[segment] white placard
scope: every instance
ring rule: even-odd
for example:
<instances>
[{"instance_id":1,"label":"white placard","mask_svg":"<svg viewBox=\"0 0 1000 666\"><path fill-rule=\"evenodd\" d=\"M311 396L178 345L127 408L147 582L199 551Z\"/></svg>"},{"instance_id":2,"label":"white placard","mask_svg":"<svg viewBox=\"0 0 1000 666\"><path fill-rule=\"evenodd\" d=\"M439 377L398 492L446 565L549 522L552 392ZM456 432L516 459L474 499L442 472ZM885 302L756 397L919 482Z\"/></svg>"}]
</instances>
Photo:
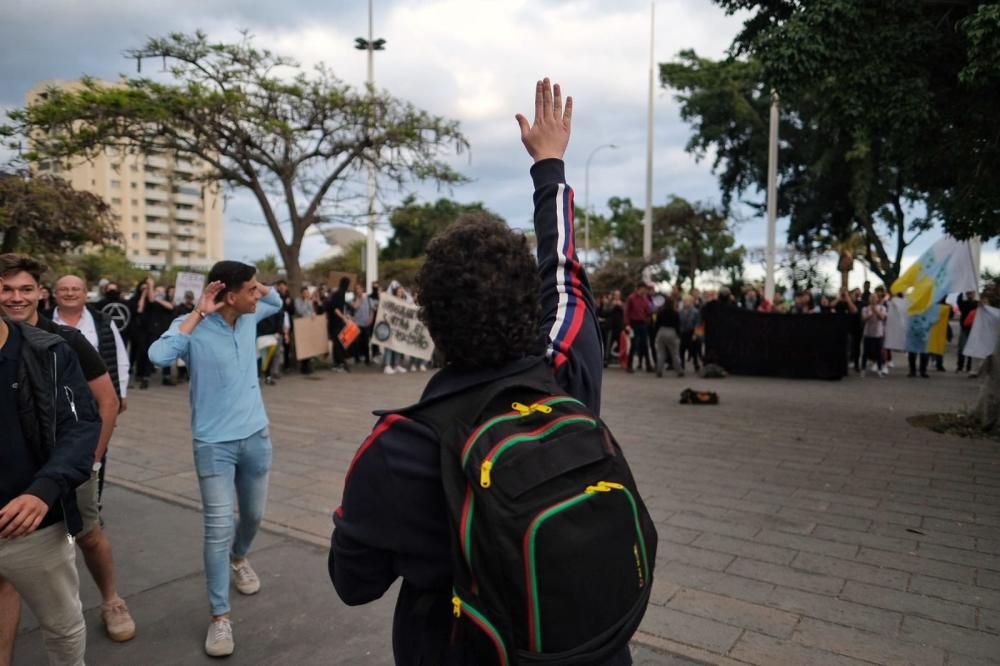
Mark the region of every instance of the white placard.
<instances>
[{"instance_id":1,"label":"white placard","mask_svg":"<svg viewBox=\"0 0 1000 666\"><path fill-rule=\"evenodd\" d=\"M176 277L174 297L174 304L180 304L184 302L184 296L187 291L194 292L194 302L198 303L205 284L205 276L199 273L179 272Z\"/></svg>"},{"instance_id":2,"label":"white placard","mask_svg":"<svg viewBox=\"0 0 1000 666\"><path fill-rule=\"evenodd\" d=\"M392 350L405 355L425 360L430 360L434 350L434 344L426 327L419 319L418 314L419 310L418 306L386 294L381 294L379 302L378 311L372 331L372 343Z\"/></svg>"}]
</instances>

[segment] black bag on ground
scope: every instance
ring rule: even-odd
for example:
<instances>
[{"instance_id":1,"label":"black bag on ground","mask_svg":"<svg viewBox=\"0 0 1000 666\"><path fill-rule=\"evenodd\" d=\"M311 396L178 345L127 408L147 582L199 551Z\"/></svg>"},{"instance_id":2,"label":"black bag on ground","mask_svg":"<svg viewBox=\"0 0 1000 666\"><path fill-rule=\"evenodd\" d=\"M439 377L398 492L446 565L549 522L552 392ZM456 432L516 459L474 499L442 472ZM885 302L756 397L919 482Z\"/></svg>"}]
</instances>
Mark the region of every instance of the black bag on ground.
<instances>
[{"instance_id":1,"label":"black bag on ground","mask_svg":"<svg viewBox=\"0 0 1000 666\"><path fill-rule=\"evenodd\" d=\"M658 537L623 454L609 430L584 404L564 393L541 362L529 371L418 407L407 415L435 429L441 443L441 469L452 534L454 643L472 651L473 663L484 665L551 664L598 665L623 649L640 624L650 596Z\"/></svg>"}]
</instances>

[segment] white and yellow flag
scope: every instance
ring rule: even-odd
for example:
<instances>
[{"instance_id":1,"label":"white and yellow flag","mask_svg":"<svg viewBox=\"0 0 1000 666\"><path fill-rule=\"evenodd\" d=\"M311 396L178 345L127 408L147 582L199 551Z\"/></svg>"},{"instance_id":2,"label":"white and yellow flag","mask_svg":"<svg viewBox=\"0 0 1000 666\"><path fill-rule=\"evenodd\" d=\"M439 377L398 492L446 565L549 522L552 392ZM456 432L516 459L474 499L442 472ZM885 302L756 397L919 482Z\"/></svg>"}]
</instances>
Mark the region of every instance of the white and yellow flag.
<instances>
[{"instance_id":1,"label":"white and yellow flag","mask_svg":"<svg viewBox=\"0 0 1000 666\"><path fill-rule=\"evenodd\" d=\"M895 296L902 294L903 298L893 298L889 306L889 316L886 323L886 347L911 352L940 354L944 352L950 308L942 303L946 295L978 290L978 283L974 249L970 241L962 241L946 236L934 244L891 285L890 292Z\"/></svg>"}]
</instances>

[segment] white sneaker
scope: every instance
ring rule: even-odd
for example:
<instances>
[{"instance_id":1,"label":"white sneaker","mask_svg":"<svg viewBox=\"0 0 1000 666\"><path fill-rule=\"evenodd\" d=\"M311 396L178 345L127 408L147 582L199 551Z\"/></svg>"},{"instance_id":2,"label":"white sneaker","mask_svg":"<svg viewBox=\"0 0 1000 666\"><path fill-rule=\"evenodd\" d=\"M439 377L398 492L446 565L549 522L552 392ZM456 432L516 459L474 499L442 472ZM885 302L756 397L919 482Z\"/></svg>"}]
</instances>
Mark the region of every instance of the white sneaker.
<instances>
[{"instance_id":1,"label":"white sneaker","mask_svg":"<svg viewBox=\"0 0 1000 666\"><path fill-rule=\"evenodd\" d=\"M894 368L894 364L891 360L886 363L886 367L890 369Z\"/></svg>"},{"instance_id":2,"label":"white sneaker","mask_svg":"<svg viewBox=\"0 0 1000 666\"><path fill-rule=\"evenodd\" d=\"M237 589L241 594L248 595L256 594L260 588L260 582L258 577L250 565L248 560L244 559L238 563L231 560L230 567L233 581Z\"/></svg>"},{"instance_id":3,"label":"white sneaker","mask_svg":"<svg viewBox=\"0 0 1000 666\"><path fill-rule=\"evenodd\" d=\"M421 363L418 368L420 372L424 372L428 371L428 365L425 363Z\"/></svg>"},{"instance_id":4,"label":"white sneaker","mask_svg":"<svg viewBox=\"0 0 1000 666\"><path fill-rule=\"evenodd\" d=\"M400 374L404 374L408 372L406 368L401 366L398 366L395 371Z\"/></svg>"},{"instance_id":5,"label":"white sneaker","mask_svg":"<svg viewBox=\"0 0 1000 666\"><path fill-rule=\"evenodd\" d=\"M213 619L208 629L205 645L206 654L213 657L230 656L234 651L234 642L231 624L228 618Z\"/></svg>"},{"instance_id":6,"label":"white sneaker","mask_svg":"<svg viewBox=\"0 0 1000 666\"><path fill-rule=\"evenodd\" d=\"M391 375L396 373L396 368L395 370L393 367L386 365L383 370L384 374Z\"/></svg>"},{"instance_id":7,"label":"white sneaker","mask_svg":"<svg viewBox=\"0 0 1000 666\"><path fill-rule=\"evenodd\" d=\"M887 369L884 369L880 371L879 370L878 375L880 377L884 377L888 375L889 373Z\"/></svg>"},{"instance_id":8,"label":"white sneaker","mask_svg":"<svg viewBox=\"0 0 1000 666\"><path fill-rule=\"evenodd\" d=\"M866 375L866 370L863 366L859 373L860 375L860 377L864 378Z\"/></svg>"}]
</instances>

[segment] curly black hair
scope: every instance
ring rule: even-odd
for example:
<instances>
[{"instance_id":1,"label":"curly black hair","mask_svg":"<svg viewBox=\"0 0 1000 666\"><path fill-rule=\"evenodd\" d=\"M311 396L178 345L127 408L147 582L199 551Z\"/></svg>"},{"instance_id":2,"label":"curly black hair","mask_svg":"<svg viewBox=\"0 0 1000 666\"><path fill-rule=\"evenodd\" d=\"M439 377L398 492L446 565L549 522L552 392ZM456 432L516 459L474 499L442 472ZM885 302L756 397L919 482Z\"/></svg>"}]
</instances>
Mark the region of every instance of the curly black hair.
<instances>
[{"instance_id":1,"label":"curly black hair","mask_svg":"<svg viewBox=\"0 0 1000 666\"><path fill-rule=\"evenodd\" d=\"M500 367L529 354L542 353L538 328L540 315L539 295L540 287L536 264L526 238L489 213L468 213L428 243L426 259L417 276L421 318L448 365L467 369Z\"/></svg>"}]
</instances>

